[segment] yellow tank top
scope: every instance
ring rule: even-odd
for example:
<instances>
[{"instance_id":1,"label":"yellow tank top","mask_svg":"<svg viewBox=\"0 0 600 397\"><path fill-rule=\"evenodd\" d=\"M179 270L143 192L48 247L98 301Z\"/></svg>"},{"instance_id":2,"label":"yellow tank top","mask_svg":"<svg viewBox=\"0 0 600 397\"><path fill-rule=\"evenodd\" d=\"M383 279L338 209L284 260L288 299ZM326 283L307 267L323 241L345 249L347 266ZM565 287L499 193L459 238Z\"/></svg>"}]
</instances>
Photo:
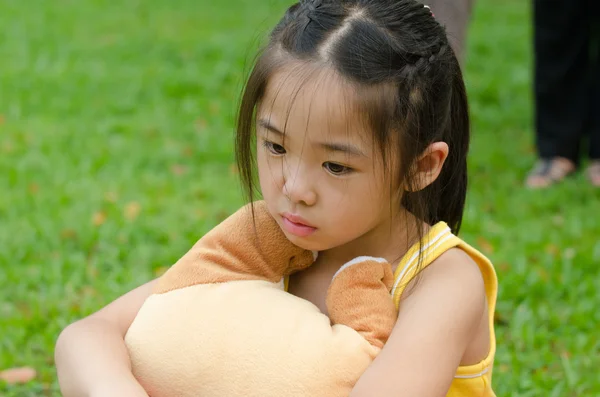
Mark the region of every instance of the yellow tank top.
<instances>
[{"instance_id":1,"label":"yellow tank top","mask_svg":"<svg viewBox=\"0 0 600 397\"><path fill-rule=\"evenodd\" d=\"M496 273L490 261L481 253L453 234L445 222L439 222L431 228L423 238L421 244L417 243L411 247L400 261L394 275L394 285L391 293L395 304L398 309L402 294L406 286L423 270L442 254L452 248L458 248L463 250L478 264L484 280L489 315L490 329L490 350L487 356L477 364L459 367L446 397L496 397L492 387L492 372L496 346L496 341L494 329L494 315L497 296L498 284ZM287 291L288 277L284 281L284 287ZM419 265L419 252L422 252L422 259Z\"/></svg>"},{"instance_id":2,"label":"yellow tank top","mask_svg":"<svg viewBox=\"0 0 600 397\"><path fill-rule=\"evenodd\" d=\"M458 248L463 250L478 264L484 280L489 314L490 330L490 350L487 356L479 363L472 365L459 367L446 397L491 397L495 396L491 385L493 364L496 347L496 342L494 328L494 316L498 286L497 277L492 264L485 256L453 234L445 222L439 222L431 228L420 244L415 244L404 256L399 263L394 275L395 280L392 295L395 305L399 307L402 294L407 284L417 276L419 272L429 265L442 254L452 248ZM422 260L419 265L419 252L421 252Z\"/></svg>"}]
</instances>

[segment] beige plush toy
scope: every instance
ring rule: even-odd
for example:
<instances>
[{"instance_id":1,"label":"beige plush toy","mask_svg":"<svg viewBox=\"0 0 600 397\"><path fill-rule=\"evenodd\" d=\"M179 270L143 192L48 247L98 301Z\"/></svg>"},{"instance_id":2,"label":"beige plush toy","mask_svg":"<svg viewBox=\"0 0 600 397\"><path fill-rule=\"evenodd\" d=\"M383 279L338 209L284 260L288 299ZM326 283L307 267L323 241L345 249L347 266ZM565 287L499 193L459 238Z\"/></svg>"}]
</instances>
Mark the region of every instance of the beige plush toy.
<instances>
[{"instance_id":1,"label":"beige plush toy","mask_svg":"<svg viewBox=\"0 0 600 397\"><path fill-rule=\"evenodd\" d=\"M293 273L309 266L314 262L313 253L295 246L289 242L262 202L254 203L254 219L250 206L244 207L207 234L160 279L154 294L147 299L127 333L126 338L134 373L151 397L221 397L348 396L355 383L384 345L396 320L397 312L390 296L393 279L390 263L378 258L360 257L344 265L335 275L330 285L326 301L329 317L319 311L314 304L283 291L283 279Z\"/></svg>"}]
</instances>

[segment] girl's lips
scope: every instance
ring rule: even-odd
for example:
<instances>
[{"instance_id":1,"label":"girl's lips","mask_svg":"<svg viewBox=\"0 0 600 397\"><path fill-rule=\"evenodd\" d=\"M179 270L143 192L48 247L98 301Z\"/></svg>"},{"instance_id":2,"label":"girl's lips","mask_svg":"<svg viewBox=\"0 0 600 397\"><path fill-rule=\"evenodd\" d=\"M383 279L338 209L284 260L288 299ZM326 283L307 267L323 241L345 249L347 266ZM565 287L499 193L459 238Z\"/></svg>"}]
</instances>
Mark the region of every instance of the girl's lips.
<instances>
[{"instance_id":1,"label":"girl's lips","mask_svg":"<svg viewBox=\"0 0 600 397\"><path fill-rule=\"evenodd\" d=\"M282 216L284 229L290 233L299 237L306 237L310 235L316 231L316 228L307 224L302 223L298 220L302 218L289 214L283 214Z\"/></svg>"},{"instance_id":2,"label":"girl's lips","mask_svg":"<svg viewBox=\"0 0 600 397\"><path fill-rule=\"evenodd\" d=\"M314 228L314 226L312 225L307 221L303 218L297 215L292 214L285 212L286 213L282 213L282 216L287 219L293 223Z\"/></svg>"}]
</instances>

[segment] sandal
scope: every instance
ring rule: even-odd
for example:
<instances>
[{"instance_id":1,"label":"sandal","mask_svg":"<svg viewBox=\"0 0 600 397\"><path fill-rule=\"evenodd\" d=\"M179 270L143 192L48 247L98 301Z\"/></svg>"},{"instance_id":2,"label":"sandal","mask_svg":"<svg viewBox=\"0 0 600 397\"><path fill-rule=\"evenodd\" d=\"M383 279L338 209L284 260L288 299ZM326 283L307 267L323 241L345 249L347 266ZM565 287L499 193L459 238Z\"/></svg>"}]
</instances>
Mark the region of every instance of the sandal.
<instances>
[{"instance_id":1,"label":"sandal","mask_svg":"<svg viewBox=\"0 0 600 397\"><path fill-rule=\"evenodd\" d=\"M575 164L571 161L562 157L556 157L551 159L540 159L527 178L526 183L527 187L534 189L537 188L545 188L562 181L568 176L574 173L576 169Z\"/></svg>"},{"instance_id":2,"label":"sandal","mask_svg":"<svg viewBox=\"0 0 600 397\"><path fill-rule=\"evenodd\" d=\"M592 160L588 166L586 172L588 178L593 187L600 187L600 160Z\"/></svg>"}]
</instances>

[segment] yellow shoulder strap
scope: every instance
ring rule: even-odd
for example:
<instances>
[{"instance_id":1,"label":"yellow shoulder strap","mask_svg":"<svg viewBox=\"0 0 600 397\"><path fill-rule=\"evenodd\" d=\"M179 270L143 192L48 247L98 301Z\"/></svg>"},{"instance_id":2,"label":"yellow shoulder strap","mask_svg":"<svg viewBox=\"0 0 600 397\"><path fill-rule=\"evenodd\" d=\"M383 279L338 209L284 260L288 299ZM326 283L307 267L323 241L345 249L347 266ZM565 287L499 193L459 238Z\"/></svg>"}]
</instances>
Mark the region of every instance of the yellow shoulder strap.
<instances>
[{"instance_id":1,"label":"yellow shoulder strap","mask_svg":"<svg viewBox=\"0 0 600 397\"><path fill-rule=\"evenodd\" d=\"M489 310L492 317L495 310L498 290L498 281L496 272L493 265L489 259L476 249L465 242L459 239L459 243L457 246L467 253L477 264L481 271L484 281ZM491 320L493 325L493 317Z\"/></svg>"},{"instance_id":2,"label":"yellow shoulder strap","mask_svg":"<svg viewBox=\"0 0 600 397\"><path fill-rule=\"evenodd\" d=\"M397 309L399 306L402 294L406 287L418 274L422 270L428 266L443 253L452 248L457 247L466 252L477 264L481 271L484 281L489 309L489 313L493 314L495 309L498 287L497 275L490 261L482 254L474 248L453 234L445 222L439 222L431 228L428 234L423 238L422 242L414 245L401 260L394 274L394 285L392 291L392 296ZM419 252L421 252L421 260L419 264Z\"/></svg>"},{"instance_id":3,"label":"yellow shoulder strap","mask_svg":"<svg viewBox=\"0 0 600 397\"><path fill-rule=\"evenodd\" d=\"M398 309L400 298L406 287L419 273L422 270L428 266L443 253L449 249L455 247L461 243L460 239L453 235L447 224L443 222L439 222L431 228L420 244L418 243L412 246L404 256L397 267L394 276L394 285L391 292L395 304Z\"/></svg>"}]
</instances>

